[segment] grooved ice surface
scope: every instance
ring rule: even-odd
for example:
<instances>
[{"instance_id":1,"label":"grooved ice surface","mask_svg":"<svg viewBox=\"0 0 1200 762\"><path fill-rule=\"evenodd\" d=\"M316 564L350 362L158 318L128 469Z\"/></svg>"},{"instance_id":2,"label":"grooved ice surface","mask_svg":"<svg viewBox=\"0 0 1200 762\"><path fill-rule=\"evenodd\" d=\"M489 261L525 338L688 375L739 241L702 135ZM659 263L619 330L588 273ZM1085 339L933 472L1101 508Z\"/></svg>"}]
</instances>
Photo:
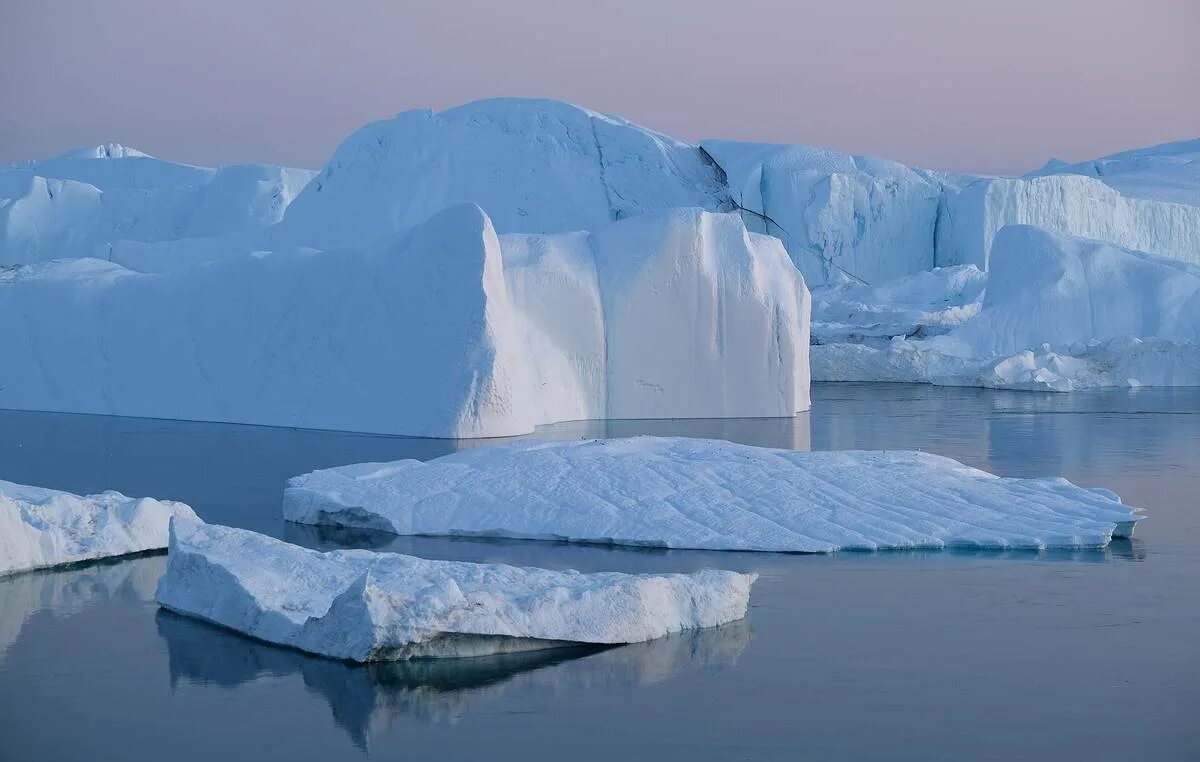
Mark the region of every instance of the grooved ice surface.
<instances>
[{"instance_id":1,"label":"grooved ice surface","mask_svg":"<svg viewBox=\"0 0 1200 762\"><path fill-rule=\"evenodd\" d=\"M172 516L196 518L191 508L183 503L149 498L133 498L111 491L85 497L61 491L0 481L0 575L164 548L167 544L168 523Z\"/></svg>"},{"instance_id":2,"label":"grooved ice surface","mask_svg":"<svg viewBox=\"0 0 1200 762\"><path fill-rule=\"evenodd\" d=\"M755 575L708 570L692 574L581 573L490 564L429 560L404 555L355 550L320 553L245 530L187 521L172 521L167 569L156 592L159 603L172 610L204 619L266 641L325 656L361 662L426 657L472 656L551 647L568 643L619 644L646 641L684 630L718 626L744 617Z\"/></svg>"},{"instance_id":3,"label":"grooved ice surface","mask_svg":"<svg viewBox=\"0 0 1200 762\"><path fill-rule=\"evenodd\" d=\"M372 528L401 534L487 536L698 549L804 552L906 548L1072 548L1105 546L1114 535L1127 536L1140 516L1108 491L1084 489L1060 478L1032 479L1001 478L937 455L907 451L805 453L752 447L713 440L644 437L629 439L545 443L528 440L459 452L427 462L366 463L313 472L290 480L284 499L285 518L295 522Z\"/></svg>"}]
</instances>

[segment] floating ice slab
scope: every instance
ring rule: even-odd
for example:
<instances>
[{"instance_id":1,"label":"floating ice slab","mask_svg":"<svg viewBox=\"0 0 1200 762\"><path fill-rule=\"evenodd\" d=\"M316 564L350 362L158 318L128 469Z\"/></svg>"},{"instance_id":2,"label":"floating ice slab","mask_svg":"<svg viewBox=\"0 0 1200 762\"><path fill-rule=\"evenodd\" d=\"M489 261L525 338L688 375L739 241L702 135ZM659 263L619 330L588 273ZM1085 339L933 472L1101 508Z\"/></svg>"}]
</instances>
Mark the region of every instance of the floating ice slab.
<instances>
[{"instance_id":1,"label":"floating ice slab","mask_svg":"<svg viewBox=\"0 0 1200 762\"><path fill-rule=\"evenodd\" d=\"M172 516L195 518L194 512L186 504L149 498L131 498L112 491L88 496L0 481L0 575L164 548L167 544L168 523Z\"/></svg>"},{"instance_id":2,"label":"floating ice slab","mask_svg":"<svg viewBox=\"0 0 1200 762\"><path fill-rule=\"evenodd\" d=\"M408 535L488 536L698 549L794 552L959 547L1034 549L1104 547L1113 536L1128 536L1140 516L1109 491L1084 489L1060 478L1028 479L1001 478L941 456L909 451L799 453L700 439L644 438L549 443L525 441L463 451L424 463L412 460L327 469L291 479L284 495L285 518L295 522L373 528Z\"/></svg>"},{"instance_id":3,"label":"floating ice slab","mask_svg":"<svg viewBox=\"0 0 1200 762\"><path fill-rule=\"evenodd\" d=\"M361 662L426 657L472 656L553 647L570 643L619 644L645 641L683 630L716 626L744 618L754 575L708 570L693 574L634 575L617 573L586 574L489 564L427 560L404 555L355 550L320 553L252 532L193 521L174 521L172 525L167 568L157 591L158 602L166 608L219 624L265 641L325 656Z\"/></svg>"}]
</instances>

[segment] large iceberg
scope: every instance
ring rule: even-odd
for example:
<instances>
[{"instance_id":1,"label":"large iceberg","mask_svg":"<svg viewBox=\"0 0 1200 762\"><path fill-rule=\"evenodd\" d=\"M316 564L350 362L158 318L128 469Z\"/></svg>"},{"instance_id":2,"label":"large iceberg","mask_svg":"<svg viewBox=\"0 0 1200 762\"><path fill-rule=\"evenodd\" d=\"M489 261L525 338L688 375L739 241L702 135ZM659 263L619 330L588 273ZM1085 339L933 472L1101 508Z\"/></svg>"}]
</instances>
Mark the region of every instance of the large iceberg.
<instances>
[{"instance_id":1,"label":"large iceberg","mask_svg":"<svg viewBox=\"0 0 1200 762\"><path fill-rule=\"evenodd\" d=\"M995 178L977 181L957 192L945 194L937 228L936 265L974 264L982 269L989 269L993 258L999 255L993 242L1000 230L1009 225L1033 225L1064 234L1100 240L1118 246L1200 264L1200 197L1194 205L1129 197L1097 179L1078 175L1065 174L1026 178Z\"/></svg>"},{"instance_id":2,"label":"large iceberg","mask_svg":"<svg viewBox=\"0 0 1200 762\"><path fill-rule=\"evenodd\" d=\"M488 216L472 204L446 210L407 233L371 246L319 251L308 249L254 252L161 273L141 273L95 258L45 263L0 271L0 324L22 327L0 335L0 407L246 423L439 437L482 437L521 434L552 421L599 418L789 416L808 407L808 290L777 239L747 232L737 215L678 209L606 225L594 233L498 237Z\"/></svg>"},{"instance_id":3,"label":"large iceberg","mask_svg":"<svg viewBox=\"0 0 1200 762\"><path fill-rule=\"evenodd\" d=\"M405 111L394 118L366 125L345 140L322 171L287 210L282 226L289 241L320 247L360 242L402 231L450 205L475 202L486 210L499 233L536 233L593 230L615 220L674 207L699 207L714 211L732 210L718 171L696 147L620 119L561 102L535 99L501 98L474 102L436 114L428 110Z\"/></svg>"},{"instance_id":4,"label":"large iceberg","mask_svg":"<svg viewBox=\"0 0 1200 762\"><path fill-rule=\"evenodd\" d=\"M145 242L209 236L265 228L281 220L288 205L314 175L314 171L262 165L232 165L209 169L157 159L125 146L110 144L71 152L55 158L0 169L0 266L63 258L92 257L108 258L111 247L123 240Z\"/></svg>"},{"instance_id":5,"label":"large iceberg","mask_svg":"<svg viewBox=\"0 0 1200 762\"><path fill-rule=\"evenodd\" d=\"M61 491L0 481L0 576L13 573L166 548L168 524L172 517L195 518L194 511L183 503L145 498L131 498L112 491L94 495L81 496Z\"/></svg>"},{"instance_id":6,"label":"large iceberg","mask_svg":"<svg viewBox=\"0 0 1200 762\"><path fill-rule=\"evenodd\" d=\"M228 627L265 641L324 656L360 662L429 657L474 656L583 643L612 644L642 642L685 630L718 626L744 617L755 575L708 570L692 574L581 573L490 564L429 560L404 555L356 550L323 553L295 546L254 532L184 520L172 522L167 569L159 584L157 599L166 608Z\"/></svg>"},{"instance_id":7,"label":"large iceberg","mask_svg":"<svg viewBox=\"0 0 1200 762\"><path fill-rule=\"evenodd\" d=\"M1129 197L1174 202L1200 206L1200 139L1192 139L1125 151L1092 160L1071 164L1053 159L1039 170L1031 173L1026 177L1065 174L1075 174L1093 177Z\"/></svg>"},{"instance_id":8,"label":"large iceberg","mask_svg":"<svg viewBox=\"0 0 1200 762\"><path fill-rule=\"evenodd\" d=\"M931 300L925 311L910 309L928 324L952 314L960 318L944 334L922 339L936 332L896 333L887 342L846 336L847 329L831 321L819 323L831 335L840 331L842 339L811 348L813 375L818 380L856 381L881 380L1064 391L1115 386L1200 386L1200 266L1027 226L1011 225L998 232L982 300L968 302L949 288L939 297L936 287L923 295ZM861 288L856 295L886 315L894 293L919 291L901 283L870 292ZM840 302L824 292L817 297L821 320L829 306ZM903 323L893 322L891 328L908 328Z\"/></svg>"},{"instance_id":9,"label":"large iceberg","mask_svg":"<svg viewBox=\"0 0 1200 762\"><path fill-rule=\"evenodd\" d=\"M835 281L841 273L869 283L878 283L934 267L935 261L933 244L942 185L897 162L798 145L777 145L706 140L700 146L723 170L731 197L742 211L749 229L780 237L808 282L818 284Z\"/></svg>"},{"instance_id":10,"label":"large iceberg","mask_svg":"<svg viewBox=\"0 0 1200 762\"><path fill-rule=\"evenodd\" d=\"M485 536L693 549L793 552L919 548L1076 548L1105 546L1113 536L1129 536L1141 515L1105 490L1083 489L1061 478L1005 479L934 454L907 451L798 453L701 439L642 437L548 443L528 440L463 451L424 463L412 460L354 465L313 472L290 480L284 496L284 518L294 522L370 528L408 535Z\"/></svg>"}]
</instances>

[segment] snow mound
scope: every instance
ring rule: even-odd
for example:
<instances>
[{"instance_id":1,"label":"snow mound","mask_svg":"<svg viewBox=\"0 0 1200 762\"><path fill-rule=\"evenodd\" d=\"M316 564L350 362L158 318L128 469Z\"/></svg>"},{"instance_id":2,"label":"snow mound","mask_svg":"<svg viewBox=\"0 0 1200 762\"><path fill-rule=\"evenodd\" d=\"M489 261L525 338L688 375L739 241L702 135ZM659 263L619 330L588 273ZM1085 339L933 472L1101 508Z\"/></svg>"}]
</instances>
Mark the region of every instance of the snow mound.
<instances>
[{"instance_id":1,"label":"snow mound","mask_svg":"<svg viewBox=\"0 0 1200 762\"><path fill-rule=\"evenodd\" d=\"M173 517L195 518L193 511L185 504L148 498L130 498L113 491L88 496L0 481L0 576L13 573L159 549L166 547L168 522Z\"/></svg>"},{"instance_id":2,"label":"snow mound","mask_svg":"<svg viewBox=\"0 0 1200 762\"><path fill-rule=\"evenodd\" d=\"M113 144L70 152L52 159L0 170L0 265L29 263L64 258L92 257L109 258L111 247L122 241L154 242L217 235L265 228L279 221L288 205L314 175L312 171L261 165L233 165L210 169L156 159L124 146Z\"/></svg>"},{"instance_id":3,"label":"snow mound","mask_svg":"<svg viewBox=\"0 0 1200 762\"><path fill-rule=\"evenodd\" d=\"M709 440L645 437L551 443L523 441L459 452L424 463L412 460L361 464L313 472L290 480L284 496L285 519L301 523L373 528L405 535L486 536L694 549L793 552L959 547L1000 548L1103 547L1115 536L1128 536L1141 514L1123 505L1111 492L1080 488L1063 479L1004 479L937 455L908 451L799 453Z\"/></svg>"},{"instance_id":4,"label":"snow mound","mask_svg":"<svg viewBox=\"0 0 1200 762\"><path fill-rule=\"evenodd\" d=\"M617 417L789 417L808 407L808 291L777 240L748 233L736 215L680 209L614 223L593 234L499 237L479 207L464 205L446 210L408 233L373 246L321 251L300 249L234 254L206 264L151 275L90 258L0 270L0 324L24 327L0 335L0 407L245 423L452 438L515 435L552 421Z\"/></svg>"},{"instance_id":5,"label":"snow mound","mask_svg":"<svg viewBox=\"0 0 1200 762\"><path fill-rule=\"evenodd\" d=\"M557 101L505 98L474 102L436 114L428 110L407 111L390 120L368 124L344 140L326 166L286 213L283 226L288 242L319 247L359 243L400 232L448 206L475 202L487 212L499 233L543 233L595 229L615 220L672 207L695 206L718 212L731 209L717 171L696 147L616 118Z\"/></svg>"},{"instance_id":6,"label":"snow mound","mask_svg":"<svg viewBox=\"0 0 1200 762\"><path fill-rule=\"evenodd\" d=\"M249 531L189 521L173 521L171 529L167 569L159 585L156 599L166 608L228 627L259 639L324 656L360 662L430 657L473 656L553 647L571 643L621 644L646 641L684 630L716 626L744 618L754 575L708 570L693 574L634 575L617 573L586 574L490 564L428 560L404 555L355 550L319 553Z\"/></svg>"},{"instance_id":7,"label":"snow mound","mask_svg":"<svg viewBox=\"0 0 1200 762\"><path fill-rule=\"evenodd\" d=\"M724 171L732 198L743 211L748 228L780 237L808 282L821 285L845 274L869 283L877 283L934 267L933 241L942 186L900 163L797 145L776 145L707 140L700 145Z\"/></svg>"},{"instance_id":8,"label":"snow mound","mask_svg":"<svg viewBox=\"0 0 1200 762\"><path fill-rule=\"evenodd\" d=\"M811 349L813 377L819 380L856 381L881 380L1057 391L1112 387L1200 385L1200 266L1027 226L1007 226L997 235L985 295L978 313L950 332L925 340L908 340L898 333L889 343L832 343Z\"/></svg>"}]
</instances>

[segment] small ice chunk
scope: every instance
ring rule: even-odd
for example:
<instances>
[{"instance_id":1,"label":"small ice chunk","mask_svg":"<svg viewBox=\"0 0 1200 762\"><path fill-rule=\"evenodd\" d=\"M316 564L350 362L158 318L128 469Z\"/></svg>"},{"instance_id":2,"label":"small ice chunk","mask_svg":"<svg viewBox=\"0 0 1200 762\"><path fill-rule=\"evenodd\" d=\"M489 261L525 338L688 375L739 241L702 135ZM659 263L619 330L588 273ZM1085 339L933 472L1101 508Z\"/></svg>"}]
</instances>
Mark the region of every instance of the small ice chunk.
<instances>
[{"instance_id":1,"label":"small ice chunk","mask_svg":"<svg viewBox=\"0 0 1200 762\"><path fill-rule=\"evenodd\" d=\"M166 548L168 523L172 516L195 518L193 510L183 503L145 498L131 498L111 490L97 495L81 496L66 492L0 481L0 575Z\"/></svg>"},{"instance_id":2,"label":"small ice chunk","mask_svg":"<svg viewBox=\"0 0 1200 762\"><path fill-rule=\"evenodd\" d=\"M684 630L717 626L745 617L753 574L708 570L692 574L583 573L489 564L428 560L404 555L357 550L320 553L249 531L185 520L172 522L167 569L157 589L158 603L171 610L204 619L265 641L324 656L360 662L435 657L476 656L581 643L618 644L646 641Z\"/></svg>"},{"instance_id":3,"label":"small ice chunk","mask_svg":"<svg viewBox=\"0 0 1200 762\"><path fill-rule=\"evenodd\" d=\"M294 522L380 529L404 535L487 536L697 549L796 552L949 547L1027 549L1104 547L1120 526L1126 534L1142 514L1122 504L1111 492L1083 489L1062 478L1034 479L1002 478L935 454L907 451L793 452L702 439L641 437L630 439L546 443L528 440L463 451L424 463L415 460L359 464L319 471L291 479L284 498L284 517Z\"/></svg>"}]
</instances>

